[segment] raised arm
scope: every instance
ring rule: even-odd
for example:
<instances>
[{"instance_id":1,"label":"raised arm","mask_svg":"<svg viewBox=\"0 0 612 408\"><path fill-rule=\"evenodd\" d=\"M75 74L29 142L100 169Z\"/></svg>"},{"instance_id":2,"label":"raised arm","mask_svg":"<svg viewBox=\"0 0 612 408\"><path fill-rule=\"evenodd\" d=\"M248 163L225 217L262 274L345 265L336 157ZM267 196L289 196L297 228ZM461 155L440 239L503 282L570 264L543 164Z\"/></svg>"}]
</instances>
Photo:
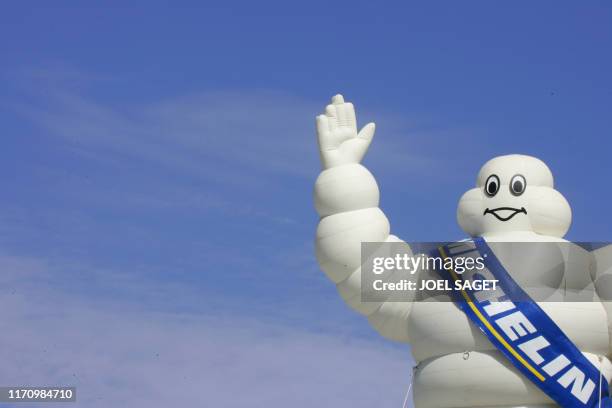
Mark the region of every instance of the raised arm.
<instances>
[{"instance_id":1,"label":"raised arm","mask_svg":"<svg viewBox=\"0 0 612 408\"><path fill-rule=\"evenodd\" d=\"M344 101L343 95L335 95L323 113L316 118L320 156L323 169L315 184L314 193L315 206L321 218L316 232L316 254L320 266L329 278L335 283L340 294L351 307L368 317L369 323L385 337L404 342L409 341L407 329L407 320L411 307L410 302L393 302L391 298L384 302L361 302L361 242L403 242L390 233L389 221L379 207L379 190L373 175L360 163L373 139L375 128L374 123L369 123L358 133L355 112L353 105Z\"/></svg>"}]
</instances>

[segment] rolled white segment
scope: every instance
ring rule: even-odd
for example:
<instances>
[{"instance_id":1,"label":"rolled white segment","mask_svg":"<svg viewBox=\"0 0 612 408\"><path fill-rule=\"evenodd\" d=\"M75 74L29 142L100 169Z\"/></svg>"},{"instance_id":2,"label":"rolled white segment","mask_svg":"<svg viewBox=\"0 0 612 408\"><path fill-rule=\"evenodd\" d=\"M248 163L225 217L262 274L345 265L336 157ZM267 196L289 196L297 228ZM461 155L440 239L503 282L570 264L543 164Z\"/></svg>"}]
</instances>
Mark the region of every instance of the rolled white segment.
<instances>
[{"instance_id":1,"label":"rolled white segment","mask_svg":"<svg viewBox=\"0 0 612 408\"><path fill-rule=\"evenodd\" d=\"M384 337L396 341L406 343L410 341L408 327L408 319L413 303L411 302L402 302L386 301L375 311L368 317L368 322Z\"/></svg>"},{"instance_id":2,"label":"rolled white segment","mask_svg":"<svg viewBox=\"0 0 612 408\"><path fill-rule=\"evenodd\" d=\"M359 164L348 164L328 169L321 172L315 183L314 192L314 201L318 214L322 217L343 212L372 207L378 207L379 203L379 190L376 182L372 174L363 166Z\"/></svg>"},{"instance_id":3,"label":"rolled white segment","mask_svg":"<svg viewBox=\"0 0 612 408\"><path fill-rule=\"evenodd\" d=\"M381 210L376 207L334 214L321 219L317 230L315 247L317 259L320 266L331 280L337 283L344 280L356 269L361 265L361 242L384 242L389 234L389 222Z\"/></svg>"},{"instance_id":4,"label":"rolled white segment","mask_svg":"<svg viewBox=\"0 0 612 408\"><path fill-rule=\"evenodd\" d=\"M344 280L337 284L337 289L340 295L349 306L361 314L368 316L378 309L384 301L362 301L361 268L357 268ZM373 256L381 256L390 255L390 245L382 246L374 252ZM385 243L403 243L405 242L394 235L389 235L385 241ZM363 295L368 295L367 288L363 288ZM410 251L408 246L405 251Z\"/></svg>"},{"instance_id":5,"label":"rolled white segment","mask_svg":"<svg viewBox=\"0 0 612 408\"><path fill-rule=\"evenodd\" d=\"M558 406L524 376L498 351L481 352L471 351L463 353L452 353L421 362L418 366L414 378L414 398L415 406L422 408L500 407L519 407ZM609 361L603 356L603 373L608 382L611 374ZM584 353L589 360L597 362L599 368L599 356L589 353Z\"/></svg>"}]
</instances>

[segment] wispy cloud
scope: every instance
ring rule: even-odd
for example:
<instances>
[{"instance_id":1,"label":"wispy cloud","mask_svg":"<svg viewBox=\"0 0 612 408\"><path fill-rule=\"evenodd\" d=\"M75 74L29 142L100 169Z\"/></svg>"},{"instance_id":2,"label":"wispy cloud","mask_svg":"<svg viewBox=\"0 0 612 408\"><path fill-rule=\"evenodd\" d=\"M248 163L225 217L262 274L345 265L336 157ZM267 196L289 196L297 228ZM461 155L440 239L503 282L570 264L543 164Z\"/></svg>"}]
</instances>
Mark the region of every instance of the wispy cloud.
<instances>
[{"instance_id":1,"label":"wispy cloud","mask_svg":"<svg viewBox=\"0 0 612 408\"><path fill-rule=\"evenodd\" d=\"M330 95L322 95L322 100L314 101L283 92L260 89L198 92L146 102L111 103L86 92L87 86L73 86L70 78L77 78L81 84L89 77L70 67L65 69L29 70L24 74L31 80L28 87L32 96L27 103L20 104L19 111L54 135L59 136L79 147L101 155L112 153L135 157L171 167L187 170L201 177L251 181L250 172L256 170L258 174L313 177L319 169L314 123L314 117L322 111ZM437 146L436 141L449 130L404 117L395 111L379 112L363 111L367 101L355 101L363 127L366 118L373 118L382 125L381 135L376 140L378 158L373 159L382 166L389 162L416 170L440 165L440 152L428 153L427 148Z\"/></svg>"},{"instance_id":2,"label":"wispy cloud","mask_svg":"<svg viewBox=\"0 0 612 408\"><path fill-rule=\"evenodd\" d=\"M263 173L281 173L289 175L307 175L316 172L318 159L313 131L313 116L317 109L314 105L289 95L269 91L234 92L220 92L186 96L158 102L128 106L109 105L67 89L52 87L36 104L22 105L21 112L55 136L59 136L79 147L102 154L112 153L145 160L186 171L203 178L218 180L230 177L252 181L245 169L255 169Z\"/></svg>"},{"instance_id":3,"label":"wispy cloud","mask_svg":"<svg viewBox=\"0 0 612 408\"><path fill-rule=\"evenodd\" d=\"M4 312L0 324L2 334L0 385L72 385L77 387L78 399L76 406L91 407L121 406L126 407L207 406L239 407L246 406L349 406L354 407L399 406L410 377L410 358L407 350L390 347L382 342L348 339L328 334L312 332L259 319L221 316L210 313L196 315L143 309L134 301L93 299L65 292L34 279L32 275L45 276L50 272L43 261L2 256L0 264L15 279L0 290L0 303Z\"/></svg>"},{"instance_id":4,"label":"wispy cloud","mask_svg":"<svg viewBox=\"0 0 612 408\"><path fill-rule=\"evenodd\" d=\"M79 389L80 406L279 406L398 406L408 382L411 362L409 351L376 339L365 321L345 307L314 261L312 238L317 218L311 203L312 184L319 171L314 118L326 102L265 90L205 92L166 98L120 100L101 96L100 86L110 79L71 74L70 69L60 76L43 70L33 74L28 96L12 104L36 131L19 143L41 143L45 156L31 160L13 185L13 199L0 203L0 244L5 255L0 257L1 279L0 304L7 312L1 323L6 332L4 354L8 369L0 377L0 384L75 384ZM361 118L375 117L381 130L368 160L375 172L413 172L424 175L441 167L437 154L423 154L428 145L402 135L419 133L419 126L392 113L362 112ZM101 81L92 89L86 85L91 81Z\"/></svg>"}]
</instances>

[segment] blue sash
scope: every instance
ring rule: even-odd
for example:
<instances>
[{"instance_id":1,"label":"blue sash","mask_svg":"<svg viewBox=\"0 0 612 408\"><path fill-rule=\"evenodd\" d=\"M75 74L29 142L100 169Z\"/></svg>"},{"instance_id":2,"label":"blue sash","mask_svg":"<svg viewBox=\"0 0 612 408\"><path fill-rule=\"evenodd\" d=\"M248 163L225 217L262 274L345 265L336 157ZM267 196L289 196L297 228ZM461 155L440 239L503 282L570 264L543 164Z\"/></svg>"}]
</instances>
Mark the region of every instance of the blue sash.
<instances>
[{"instance_id":1,"label":"blue sash","mask_svg":"<svg viewBox=\"0 0 612 408\"><path fill-rule=\"evenodd\" d=\"M497 291L488 293L466 289L454 292L455 302L470 319L520 372L562 407L612 408L607 381L601 376L600 372L583 354L543 310L514 281L482 237L471 240L445 245L438 248L439 254L444 258L464 257L468 256L474 258L481 256L484 260L485 268L478 272L461 275L452 270L441 270L437 272L455 288L455 281L491 279L497 280Z\"/></svg>"}]
</instances>

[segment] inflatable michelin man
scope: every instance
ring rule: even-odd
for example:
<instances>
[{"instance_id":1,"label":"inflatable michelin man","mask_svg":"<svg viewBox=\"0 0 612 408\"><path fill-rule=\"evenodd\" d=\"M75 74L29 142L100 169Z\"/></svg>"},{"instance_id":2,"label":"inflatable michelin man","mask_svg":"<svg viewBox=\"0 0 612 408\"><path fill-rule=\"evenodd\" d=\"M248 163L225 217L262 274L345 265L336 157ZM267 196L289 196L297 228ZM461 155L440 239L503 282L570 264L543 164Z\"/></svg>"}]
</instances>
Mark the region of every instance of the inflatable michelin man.
<instances>
[{"instance_id":1,"label":"inflatable michelin man","mask_svg":"<svg viewBox=\"0 0 612 408\"><path fill-rule=\"evenodd\" d=\"M314 192L316 209L321 218L316 232L316 249L318 262L325 273L336 285L341 296L353 309L366 316L370 324L384 337L409 344L417 364L413 379L414 403L417 408L466 407L501 407L530 408L559 406L553 400L518 371L454 303L450 302L364 302L361 297L360 254L362 242L403 242L391 233L388 220L379 207L379 190L373 175L360 163L374 137L375 125L371 122L358 131L354 107L337 94L323 113L316 118L320 155L323 169L316 182ZM487 242L567 242L562 239L571 224L571 209L563 196L554 189L552 173L545 163L533 157L522 155L508 155L494 158L486 163L479 172L476 187L466 192L459 201L457 215L459 225L470 237L481 237ZM538 304L593 365L597 367L607 386L612 376L610 330L612 326L612 307L606 302L538 302ZM612 249L605 247L574 258L573 264L562 267L560 273L565 286L584 287L594 282L595 291L611 291L610 284L597 288L598 277L612 273ZM566 388L580 390L579 384L567 382Z\"/></svg>"}]
</instances>

